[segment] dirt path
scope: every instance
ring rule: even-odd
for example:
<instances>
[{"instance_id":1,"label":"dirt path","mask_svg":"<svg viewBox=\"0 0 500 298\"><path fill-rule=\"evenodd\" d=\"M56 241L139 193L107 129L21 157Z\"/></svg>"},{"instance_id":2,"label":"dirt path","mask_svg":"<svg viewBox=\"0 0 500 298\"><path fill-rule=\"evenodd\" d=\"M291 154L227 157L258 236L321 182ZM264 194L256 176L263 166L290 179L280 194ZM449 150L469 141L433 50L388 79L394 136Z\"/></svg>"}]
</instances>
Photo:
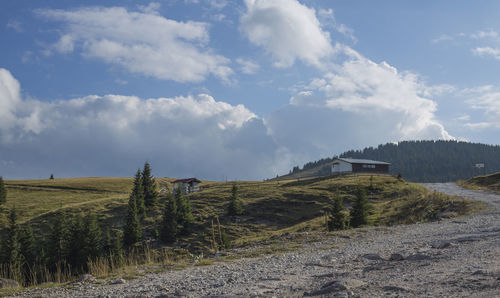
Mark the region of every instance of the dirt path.
<instances>
[{"instance_id":1,"label":"dirt path","mask_svg":"<svg viewBox=\"0 0 500 298\"><path fill-rule=\"evenodd\" d=\"M391 227L374 227L350 230L314 243L304 243L301 249L285 254L241 259L209 266L187 268L183 270L151 274L120 284L77 283L65 288L41 289L24 293L27 297L37 295L59 297L97 296L106 297L152 297L164 295L173 296L306 296L355 297L500 297L500 196L489 192L465 190L452 183L424 185L431 189L483 201L491 205L494 210L464 218L443 220L439 222Z\"/></svg>"}]
</instances>

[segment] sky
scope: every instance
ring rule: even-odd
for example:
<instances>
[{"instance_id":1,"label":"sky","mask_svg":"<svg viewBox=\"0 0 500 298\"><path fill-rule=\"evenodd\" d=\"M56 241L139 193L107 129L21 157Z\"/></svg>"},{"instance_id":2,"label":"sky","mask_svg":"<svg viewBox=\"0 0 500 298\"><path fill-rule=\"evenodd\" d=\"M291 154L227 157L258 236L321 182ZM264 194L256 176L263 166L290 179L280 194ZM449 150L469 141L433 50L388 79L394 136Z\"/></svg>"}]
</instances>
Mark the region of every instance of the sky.
<instances>
[{"instance_id":1,"label":"sky","mask_svg":"<svg viewBox=\"0 0 500 298\"><path fill-rule=\"evenodd\" d=\"M239 1L217 0L125 1L33 1L0 1L0 175L7 179L32 179L54 177L131 176L148 160L156 177L194 177L213 180L259 180L286 173L294 166L354 149L405 140L429 140L446 139L495 144L500 143L500 2L491 0L475 1L460 0L424 1L396 0L251 0Z\"/></svg>"}]
</instances>

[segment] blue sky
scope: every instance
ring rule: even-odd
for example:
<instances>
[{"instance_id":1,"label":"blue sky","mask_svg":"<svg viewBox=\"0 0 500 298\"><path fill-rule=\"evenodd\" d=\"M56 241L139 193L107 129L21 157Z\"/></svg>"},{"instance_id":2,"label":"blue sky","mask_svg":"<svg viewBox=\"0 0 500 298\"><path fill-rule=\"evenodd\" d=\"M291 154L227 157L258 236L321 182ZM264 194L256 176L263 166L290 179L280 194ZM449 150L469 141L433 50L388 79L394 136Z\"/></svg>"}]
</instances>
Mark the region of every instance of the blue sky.
<instances>
[{"instance_id":1,"label":"blue sky","mask_svg":"<svg viewBox=\"0 0 500 298\"><path fill-rule=\"evenodd\" d=\"M0 174L7 178L44 178L52 173L56 176L131 176L146 159L151 162L155 175L175 177L195 176L205 179L263 179L287 172L294 165L381 143L420 139L454 139L497 144L500 131L500 81L497 70L500 65L500 3L496 1L351 1L287 0L265 1L186 0L149 2L130 1L26 1L0 1Z\"/></svg>"}]
</instances>

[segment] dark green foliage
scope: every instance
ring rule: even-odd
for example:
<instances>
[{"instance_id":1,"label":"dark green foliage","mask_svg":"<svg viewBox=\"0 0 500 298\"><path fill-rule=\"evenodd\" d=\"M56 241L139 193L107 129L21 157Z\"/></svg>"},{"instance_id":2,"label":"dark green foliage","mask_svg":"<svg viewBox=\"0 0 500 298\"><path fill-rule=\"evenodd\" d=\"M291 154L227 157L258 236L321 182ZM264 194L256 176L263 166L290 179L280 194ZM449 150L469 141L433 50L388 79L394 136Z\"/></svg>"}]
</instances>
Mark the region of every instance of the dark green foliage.
<instances>
[{"instance_id":1,"label":"dark green foliage","mask_svg":"<svg viewBox=\"0 0 500 298\"><path fill-rule=\"evenodd\" d=\"M81 216L77 216L72 219L69 225L68 232L68 241L67 246L66 257L65 261L73 268L76 270L85 266L86 266L85 249L84 226L83 219Z\"/></svg>"},{"instance_id":2,"label":"dark green foliage","mask_svg":"<svg viewBox=\"0 0 500 298\"><path fill-rule=\"evenodd\" d=\"M51 174L49 179L52 180L54 180L54 176L55 175Z\"/></svg>"},{"instance_id":3,"label":"dark green foliage","mask_svg":"<svg viewBox=\"0 0 500 298\"><path fill-rule=\"evenodd\" d=\"M16 209L11 209L9 216L9 223L7 235L7 239L3 245L3 263L9 265L9 276L14 279L20 280L22 275L21 271L23 262L21 251L21 246L19 240L19 227L17 223L17 218Z\"/></svg>"},{"instance_id":4,"label":"dark green foliage","mask_svg":"<svg viewBox=\"0 0 500 298\"><path fill-rule=\"evenodd\" d=\"M359 186L356 192L356 197L350 212L350 225L355 228L364 225L368 224L368 217L370 209L371 209L366 195L366 191L363 187Z\"/></svg>"},{"instance_id":5,"label":"dark green foliage","mask_svg":"<svg viewBox=\"0 0 500 298\"><path fill-rule=\"evenodd\" d=\"M240 215L243 214L243 209L242 204L238 197L238 188L236 184L233 184L232 189L232 195L231 195L227 211L227 214L232 216L236 215Z\"/></svg>"},{"instance_id":6,"label":"dark green foliage","mask_svg":"<svg viewBox=\"0 0 500 298\"><path fill-rule=\"evenodd\" d=\"M35 245L35 241L31 225L27 224L21 230L19 234L19 239L22 257L24 262L23 267L23 271L28 273L30 268L36 261L37 250Z\"/></svg>"},{"instance_id":7,"label":"dark green foliage","mask_svg":"<svg viewBox=\"0 0 500 298\"><path fill-rule=\"evenodd\" d=\"M114 261L116 264L120 264L123 262L124 258L124 253L122 244L123 240L123 234L121 231L117 231L114 235L114 236L112 244L111 256Z\"/></svg>"},{"instance_id":8,"label":"dark green foliage","mask_svg":"<svg viewBox=\"0 0 500 298\"><path fill-rule=\"evenodd\" d=\"M2 177L0 175L0 206L6 203L7 191Z\"/></svg>"},{"instance_id":9,"label":"dark green foliage","mask_svg":"<svg viewBox=\"0 0 500 298\"><path fill-rule=\"evenodd\" d=\"M175 201L177 209L177 222L180 227L179 234L186 235L190 233L194 222L194 218L192 214L191 202L190 202L189 198L185 197L182 193L180 188L177 188L175 196Z\"/></svg>"},{"instance_id":10,"label":"dark green foliage","mask_svg":"<svg viewBox=\"0 0 500 298\"><path fill-rule=\"evenodd\" d=\"M48 263L50 266L54 266L65 259L68 245L68 226L66 216L63 211L58 211L55 215L52 224L46 247L48 255Z\"/></svg>"},{"instance_id":11,"label":"dark green foliage","mask_svg":"<svg viewBox=\"0 0 500 298\"><path fill-rule=\"evenodd\" d=\"M172 243L176 241L177 233L177 208L176 201L170 194L166 201L164 210L163 217L160 229L160 238L162 242L167 243Z\"/></svg>"},{"instance_id":12,"label":"dark green foliage","mask_svg":"<svg viewBox=\"0 0 500 298\"><path fill-rule=\"evenodd\" d=\"M86 259L95 259L101 256L102 250L102 232L98 224L97 217L93 214L88 214L85 218L83 222L83 227L82 236L84 240L83 248Z\"/></svg>"},{"instance_id":13,"label":"dark green foliage","mask_svg":"<svg viewBox=\"0 0 500 298\"><path fill-rule=\"evenodd\" d=\"M111 232L110 228L106 228L104 233L103 234L103 238L102 247L105 254L110 255L112 250L113 244L113 240L111 236Z\"/></svg>"},{"instance_id":14,"label":"dark green foliage","mask_svg":"<svg viewBox=\"0 0 500 298\"><path fill-rule=\"evenodd\" d=\"M145 198L143 182L142 175L140 169L138 169L134 180L134 185L130 198L135 200L138 213L139 217L143 220L146 214L145 199Z\"/></svg>"},{"instance_id":15,"label":"dark green foliage","mask_svg":"<svg viewBox=\"0 0 500 298\"><path fill-rule=\"evenodd\" d=\"M500 171L500 146L496 145L488 145L476 143L438 140L439 141L404 141L397 144L391 143L380 145L376 148L370 147L360 150L353 150L342 153L340 156L358 159L367 159L383 161L391 163L390 169L390 173L396 175L400 172L404 178L409 181L428 182L445 182L471 178L471 177ZM313 162L306 163L301 171L318 167L325 165L333 160L333 158L326 158ZM478 169L473 166L477 163L485 163L485 169ZM317 173L320 174L330 174L329 170L327 173Z\"/></svg>"},{"instance_id":16,"label":"dark green foliage","mask_svg":"<svg viewBox=\"0 0 500 298\"><path fill-rule=\"evenodd\" d=\"M146 207L150 208L156 205L158 200L158 194L155 180L154 179L151 174L151 170L150 166L148 162L146 162L143 169L142 176L142 182L144 190L144 200Z\"/></svg>"},{"instance_id":17,"label":"dark green foliage","mask_svg":"<svg viewBox=\"0 0 500 298\"><path fill-rule=\"evenodd\" d=\"M126 219L126 223L124 229L124 242L126 246L130 246L140 241L142 236L142 231L137 208L135 198L131 196L128 203L128 211Z\"/></svg>"},{"instance_id":18,"label":"dark green foliage","mask_svg":"<svg viewBox=\"0 0 500 298\"><path fill-rule=\"evenodd\" d=\"M344 213L343 212L344 207L343 206L343 200L338 191L337 191L335 196L332 201L332 204L328 219L328 230L331 231L338 230L342 230L346 228L346 217Z\"/></svg>"}]
</instances>

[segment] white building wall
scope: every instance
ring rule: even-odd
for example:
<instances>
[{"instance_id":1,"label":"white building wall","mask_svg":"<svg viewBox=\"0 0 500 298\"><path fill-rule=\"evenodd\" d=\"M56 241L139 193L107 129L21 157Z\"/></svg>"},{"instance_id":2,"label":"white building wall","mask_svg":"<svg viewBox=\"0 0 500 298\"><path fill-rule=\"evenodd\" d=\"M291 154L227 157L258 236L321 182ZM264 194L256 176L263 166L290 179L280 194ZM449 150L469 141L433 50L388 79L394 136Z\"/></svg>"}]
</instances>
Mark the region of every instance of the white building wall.
<instances>
[{"instance_id":1,"label":"white building wall","mask_svg":"<svg viewBox=\"0 0 500 298\"><path fill-rule=\"evenodd\" d=\"M341 160L336 160L332 166L331 171L333 173L337 173L352 172L352 164L349 163Z\"/></svg>"}]
</instances>

